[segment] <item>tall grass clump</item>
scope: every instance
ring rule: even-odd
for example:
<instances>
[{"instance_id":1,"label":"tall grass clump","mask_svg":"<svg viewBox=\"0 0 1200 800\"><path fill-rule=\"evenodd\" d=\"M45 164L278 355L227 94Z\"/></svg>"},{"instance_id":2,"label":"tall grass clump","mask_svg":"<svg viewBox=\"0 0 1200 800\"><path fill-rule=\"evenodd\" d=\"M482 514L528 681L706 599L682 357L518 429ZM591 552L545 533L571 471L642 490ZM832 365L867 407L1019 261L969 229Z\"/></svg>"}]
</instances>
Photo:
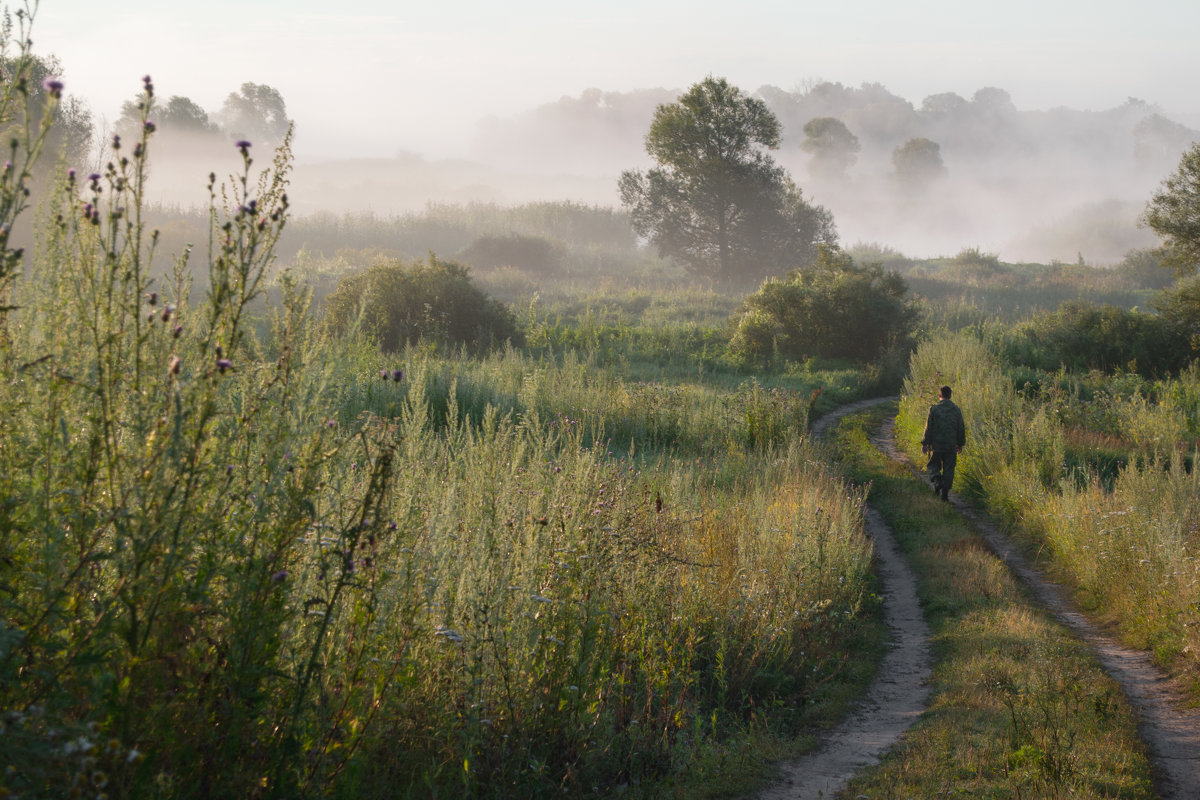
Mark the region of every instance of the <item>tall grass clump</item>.
<instances>
[{"instance_id":1,"label":"tall grass clump","mask_svg":"<svg viewBox=\"0 0 1200 800\"><path fill-rule=\"evenodd\" d=\"M148 76L138 97L139 135L110 141L111 162L91 176L65 171L45 198L32 255L2 245L10 302L0 318L0 460L0 761L0 790L24 796L196 797L607 796L640 784L683 780L705 750L755 727L796 732L812 700L852 662L848 650L870 608L870 552L862 533L861 494L827 474L802 435L806 406L751 385L731 396L657 394L567 365L570 406L556 393L557 363L524 361L511 351L481 361L423 351L385 354L361 338L322 339L307 314L307 295L285 276L268 321L253 317L288 216L289 142L256 174L250 142L237 142L242 169L223 182L210 175L209 235L201 266L178 254L167 279L150 267L163 257L142 212L157 98ZM0 180L0 210L9 221L26 208L27 174ZM610 444L625 437L648 450L640 462ZM0 110L19 119L21 92L13 91ZM36 156L37 131L16 150Z\"/></svg>"},{"instance_id":2,"label":"tall grass clump","mask_svg":"<svg viewBox=\"0 0 1200 800\"><path fill-rule=\"evenodd\" d=\"M1195 691L1200 692L1200 646L1193 622L1200 603L1200 565L1197 561L1200 491L1195 474L1196 368L1151 384L1131 375L1047 378L1042 385L1013 389L1002 364L975 338L963 335L931 341L916 354L897 426L915 457L924 420L926 388L944 379L955 386L954 398L964 410L968 435L959 488L975 496L1014 527L1079 592L1084 606L1118 623L1130 642L1153 652L1160 662L1184 675Z\"/></svg>"}]
</instances>

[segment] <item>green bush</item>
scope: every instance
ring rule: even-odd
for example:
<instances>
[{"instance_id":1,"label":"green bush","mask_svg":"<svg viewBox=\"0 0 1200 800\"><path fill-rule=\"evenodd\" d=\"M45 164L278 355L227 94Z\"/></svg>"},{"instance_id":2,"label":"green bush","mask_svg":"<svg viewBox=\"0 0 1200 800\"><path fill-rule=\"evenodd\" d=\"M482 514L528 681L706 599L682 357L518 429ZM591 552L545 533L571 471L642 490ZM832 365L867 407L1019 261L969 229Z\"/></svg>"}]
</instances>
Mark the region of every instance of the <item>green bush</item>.
<instances>
[{"instance_id":1,"label":"green bush","mask_svg":"<svg viewBox=\"0 0 1200 800\"><path fill-rule=\"evenodd\" d=\"M1096 370L1109 373L1121 369L1130 369L1148 377L1177 371L1187 365L1191 355L1177 326L1164 317L1107 305L1097 306L1074 301L1062 304L1057 311L1044 313L1015 328L1005 341L1005 358L1017 364L1049 371L1061 368L1081 372Z\"/></svg>"},{"instance_id":2,"label":"green bush","mask_svg":"<svg viewBox=\"0 0 1200 800\"><path fill-rule=\"evenodd\" d=\"M792 271L785 280L767 280L758 292L748 297L735 323L735 332L730 346L732 351L747 360L761 361L775 354L789 359L840 358L862 361L878 358L890 349L907 346L916 317L916 308L905 299L907 284L898 274L886 272L878 265L857 267L850 256L836 248L823 246L813 268Z\"/></svg>"},{"instance_id":3,"label":"green bush","mask_svg":"<svg viewBox=\"0 0 1200 800\"><path fill-rule=\"evenodd\" d=\"M428 260L407 265L395 260L384 261L342 280L327 300L324 321L327 330L336 334L348 332L361 319L362 327L376 337L380 347L388 352L425 340L465 347L475 352L507 342L520 343L522 337L512 313L505 305L489 297L472 283L468 268L455 262L440 260L431 253Z\"/></svg>"}]
</instances>

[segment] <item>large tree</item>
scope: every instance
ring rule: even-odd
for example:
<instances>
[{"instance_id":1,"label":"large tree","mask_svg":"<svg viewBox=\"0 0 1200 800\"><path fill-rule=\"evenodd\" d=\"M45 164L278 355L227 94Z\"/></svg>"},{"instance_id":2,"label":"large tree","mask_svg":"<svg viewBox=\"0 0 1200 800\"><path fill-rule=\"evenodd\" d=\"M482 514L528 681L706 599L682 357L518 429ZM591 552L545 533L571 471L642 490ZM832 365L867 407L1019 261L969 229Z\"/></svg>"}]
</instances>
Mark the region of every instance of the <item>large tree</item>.
<instances>
[{"instance_id":1,"label":"large tree","mask_svg":"<svg viewBox=\"0 0 1200 800\"><path fill-rule=\"evenodd\" d=\"M658 247L661 254L682 260L693 273L731 282L756 280L813 262L819 244L836 240L832 217L824 208L806 203L800 191L766 151L779 147L780 123L762 101L748 96L722 79L710 77L692 87L674 103L658 106L646 138L646 149L659 165L647 172L627 171L620 176L619 189L635 230Z\"/></svg>"},{"instance_id":2,"label":"large tree","mask_svg":"<svg viewBox=\"0 0 1200 800\"><path fill-rule=\"evenodd\" d=\"M1176 172L1167 178L1147 205L1143 218L1144 222L1162 238L1166 247L1165 265L1173 268L1180 277L1195 274L1200 267L1200 142L1195 142L1183 156Z\"/></svg>"}]
</instances>

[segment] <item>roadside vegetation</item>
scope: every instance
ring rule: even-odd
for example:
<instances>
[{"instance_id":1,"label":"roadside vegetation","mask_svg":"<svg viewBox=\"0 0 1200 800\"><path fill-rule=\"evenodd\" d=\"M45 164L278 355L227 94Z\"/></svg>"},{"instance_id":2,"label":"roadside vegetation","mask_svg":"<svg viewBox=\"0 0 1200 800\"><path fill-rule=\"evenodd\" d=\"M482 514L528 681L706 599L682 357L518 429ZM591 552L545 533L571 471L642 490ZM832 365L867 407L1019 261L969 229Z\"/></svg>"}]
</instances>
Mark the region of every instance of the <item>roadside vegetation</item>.
<instances>
[{"instance_id":1,"label":"roadside vegetation","mask_svg":"<svg viewBox=\"0 0 1200 800\"><path fill-rule=\"evenodd\" d=\"M1060 579L1076 588L1082 607L1117 625L1128 643L1153 653L1158 663L1183 679L1195 697L1200 697L1199 641L1194 621L1200 598L1200 573L1195 553L1200 546L1195 458L1200 430L1200 375L1194 366L1165 378L1149 379L1130 372L1041 372L1005 364L985 342L969 334L934 338L915 353L899 417L899 430L909 452L917 453L926 400L941 382L953 382L973 437L960 462L959 488L1012 526L1013 531Z\"/></svg>"},{"instance_id":2,"label":"roadside vegetation","mask_svg":"<svg viewBox=\"0 0 1200 800\"><path fill-rule=\"evenodd\" d=\"M1136 719L1117 684L1105 674L1085 645L1038 607L1021 584L962 516L941 502L908 464L892 461L867 440L895 406L845 420L833 438L842 461L854 480L870 484L870 502L889 522L918 578L918 592L933 635L936 662L929 708L883 763L850 782L841 797L1029 797L1154 798L1150 768L1137 734Z\"/></svg>"}]
</instances>

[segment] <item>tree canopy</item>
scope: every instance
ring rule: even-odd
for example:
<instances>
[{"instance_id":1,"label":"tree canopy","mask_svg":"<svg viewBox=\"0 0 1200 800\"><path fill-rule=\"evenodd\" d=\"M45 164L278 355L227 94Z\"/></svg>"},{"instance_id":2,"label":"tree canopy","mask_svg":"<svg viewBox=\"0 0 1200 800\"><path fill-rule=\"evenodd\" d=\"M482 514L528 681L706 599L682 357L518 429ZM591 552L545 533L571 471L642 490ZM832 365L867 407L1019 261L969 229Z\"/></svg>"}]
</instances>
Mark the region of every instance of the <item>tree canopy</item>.
<instances>
[{"instance_id":1,"label":"tree canopy","mask_svg":"<svg viewBox=\"0 0 1200 800\"><path fill-rule=\"evenodd\" d=\"M945 175L946 171L940 152L940 146L931 140L921 137L916 137L908 140L893 151L892 159L896 178L903 187L909 189L921 189L926 187L933 181Z\"/></svg>"},{"instance_id":2,"label":"tree canopy","mask_svg":"<svg viewBox=\"0 0 1200 800\"><path fill-rule=\"evenodd\" d=\"M1173 268L1179 276L1194 275L1200 268L1200 142L1195 142L1183 156L1176 172L1167 178L1147 205L1143 218L1144 222L1162 238L1166 247L1165 265Z\"/></svg>"},{"instance_id":3,"label":"tree canopy","mask_svg":"<svg viewBox=\"0 0 1200 800\"><path fill-rule=\"evenodd\" d=\"M761 100L749 96L723 79L710 77L692 87L674 103L658 106L646 138L646 149L659 165L647 172L625 171L618 182L623 204L630 209L631 222L638 234L649 238L662 255L681 260L693 273L729 282L756 280L813 262L818 244L836 240L832 217L825 209L806 203L800 191L767 151L779 147L780 123Z\"/></svg>"},{"instance_id":4,"label":"tree canopy","mask_svg":"<svg viewBox=\"0 0 1200 800\"><path fill-rule=\"evenodd\" d=\"M803 128L806 138L801 144L801 148L810 154L809 171L814 177L833 178L843 177L847 169L857 161L857 153L862 149L859 140L840 119L829 117L819 117L809 121Z\"/></svg>"},{"instance_id":5,"label":"tree canopy","mask_svg":"<svg viewBox=\"0 0 1200 800\"><path fill-rule=\"evenodd\" d=\"M233 137L247 139L254 143L274 147L282 141L292 123L287 114L286 105L278 90L268 85L247 82L242 84L239 91L228 95L219 114L224 130Z\"/></svg>"}]
</instances>

